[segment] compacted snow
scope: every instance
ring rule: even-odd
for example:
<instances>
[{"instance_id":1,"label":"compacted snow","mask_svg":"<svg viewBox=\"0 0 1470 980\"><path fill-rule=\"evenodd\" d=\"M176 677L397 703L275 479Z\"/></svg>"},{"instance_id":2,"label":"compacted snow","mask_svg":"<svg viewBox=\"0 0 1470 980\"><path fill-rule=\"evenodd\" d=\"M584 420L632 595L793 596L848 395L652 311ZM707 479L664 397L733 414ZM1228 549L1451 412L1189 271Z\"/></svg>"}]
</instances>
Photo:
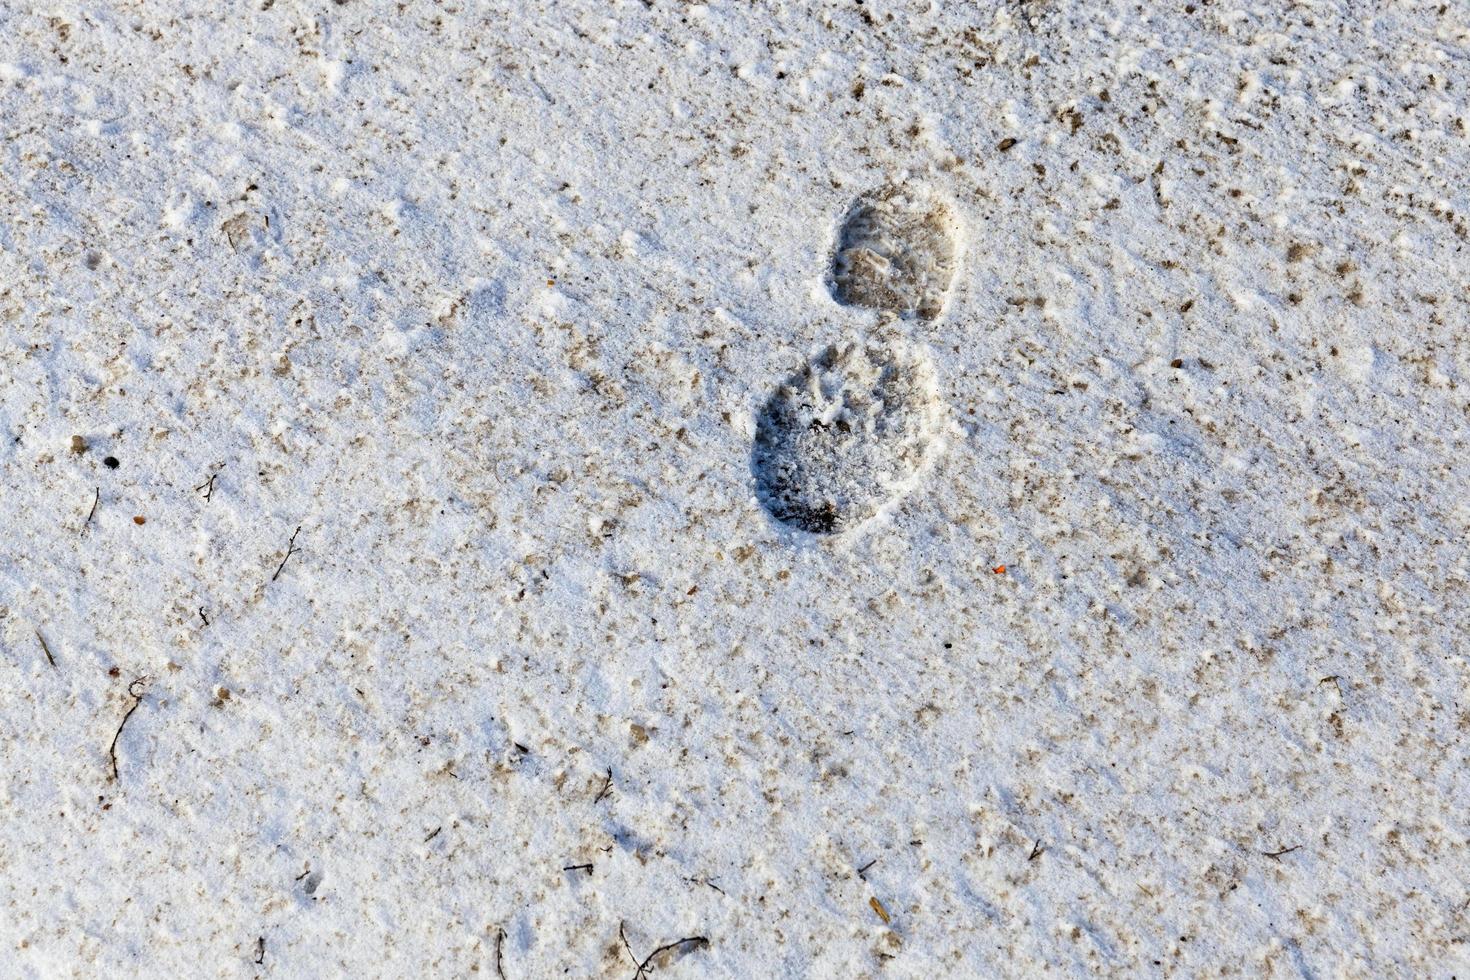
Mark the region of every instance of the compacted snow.
<instances>
[{"instance_id":1,"label":"compacted snow","mask_svg":"<svg viewBox=\"0 0 1470 980\"><path fill-rule=\"evenodd\" d=\"M1464 975L1470 964L1470 8L1462 2L1118 3L1089 0L439 3L0 0L0 971L9 976L597 976Z\"/></svg>"}]
</instances>

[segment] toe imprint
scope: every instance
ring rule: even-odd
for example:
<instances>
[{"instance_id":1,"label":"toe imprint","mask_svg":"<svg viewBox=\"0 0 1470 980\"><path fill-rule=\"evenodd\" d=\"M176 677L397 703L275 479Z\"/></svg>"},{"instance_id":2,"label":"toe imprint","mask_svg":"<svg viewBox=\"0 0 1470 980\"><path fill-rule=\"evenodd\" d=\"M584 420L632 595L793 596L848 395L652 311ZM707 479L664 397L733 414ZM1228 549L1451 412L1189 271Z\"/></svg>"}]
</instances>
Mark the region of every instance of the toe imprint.
<instances>
[{"instance_id":1,"label":"toe imprint","mask_svg":"<svg viewBox=\"0 0 1470 980\"><path fill-rule=\"evenodd\" d=\"M839 303L873 308L906 317L933 319L941 313L957 268L960 238L958 221L950 205L924 188L891 186L857 199L840 230L831 275L832 294Z\"/></svg>"}]
</instances>

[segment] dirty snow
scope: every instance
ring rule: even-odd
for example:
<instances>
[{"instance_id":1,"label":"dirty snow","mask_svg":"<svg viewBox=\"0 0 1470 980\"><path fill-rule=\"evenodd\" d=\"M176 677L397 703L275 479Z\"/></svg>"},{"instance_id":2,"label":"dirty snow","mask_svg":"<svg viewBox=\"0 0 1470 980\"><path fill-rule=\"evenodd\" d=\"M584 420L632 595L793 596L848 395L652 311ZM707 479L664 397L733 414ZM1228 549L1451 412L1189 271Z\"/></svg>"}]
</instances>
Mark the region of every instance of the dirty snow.
<instances>
[{"instance_id":1,"label":"dirty snow","mask_svg":"<svg viewBox=\"0 0 1470 980\"><path fill-rule=\"evenodd\" d=\"M461 3L0 0L0 957L6 976L431 976L963 976L1059 974L1462 975L1470 968L1470 556L1470 8L1463 3L1129 4L1085 0ZM868 444L801 472L849 489L863 505L820 534L772 516L754 450L763 409L825 351L865 349L870 363L924 357L939 431L918 465L851 471L841 459L900 459ZM947 293L895 280L852 296L832 277L853 208L895 185L945 203L955 231ZM861 255L863 276L910 275L918 221ZM867 388L863 439L898 405Z\"/></svg>"}]
</instances>

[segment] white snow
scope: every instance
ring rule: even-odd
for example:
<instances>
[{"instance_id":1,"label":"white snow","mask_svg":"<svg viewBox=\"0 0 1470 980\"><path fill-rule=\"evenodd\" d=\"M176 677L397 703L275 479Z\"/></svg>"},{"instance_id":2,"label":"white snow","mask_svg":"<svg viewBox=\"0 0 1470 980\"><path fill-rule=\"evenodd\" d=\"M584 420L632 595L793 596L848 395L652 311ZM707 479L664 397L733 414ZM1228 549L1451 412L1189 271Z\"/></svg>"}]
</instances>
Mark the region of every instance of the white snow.
<instances>
[{"instance_id":1,"label":"white snow","mask_svg":"<svg viewBox=\"0 0 1470 980\"><path fill-rule=\"evenodd\" d=\"M0 2L0 974L22 976L617 976L646 972L665 976L1462 975L1470 970L1470 558L1470 89L1470 9L1463 2L1143 5L1083 0L457 3ZM881 472L872 443L802 469L862 498L851 525L816 534L781 524L762 504L752 452L764 406L823 351L886 340L921 351L945 449ZM894 185L948 203L956 232L941 305L837 302L833 260L854 203ZM899 229L867 258L875 276L928 246Z\"/></svg>"}]
</instances>

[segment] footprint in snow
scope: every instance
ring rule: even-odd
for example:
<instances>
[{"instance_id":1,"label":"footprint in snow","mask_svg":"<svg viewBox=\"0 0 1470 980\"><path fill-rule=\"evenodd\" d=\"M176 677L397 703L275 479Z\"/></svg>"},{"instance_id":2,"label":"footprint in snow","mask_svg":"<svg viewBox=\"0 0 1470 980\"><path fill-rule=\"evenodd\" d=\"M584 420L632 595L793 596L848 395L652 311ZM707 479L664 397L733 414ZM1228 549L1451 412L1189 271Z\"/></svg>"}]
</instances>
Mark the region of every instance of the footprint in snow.
<instances>
[{"instance_id":1,"label":"footprint in snow","mask_svg":"<svg viewBox=\"0 0 1470 980\"><path fill-rule=\"evenodd\" d=\"M920 185L892 185L856 199L840 228L829 283L837 303L870 308L908 318L935 319L942 311L957 270L961 239L959 222L949 202Z\"/></svg>"},{"instance_id":2,"label":"footprint in snow","mask_svg":"<svg viewBox=\"0 0 1470 980\"><path fill-rule=\"evenodd\" d=\"M898 339L875 339L826 348L776 390L759 413L751 461L759 501L774 518L789 526L815 534L836 534L857 526L911 488L940 447L944 412L929 356Z\"/></svg>"}]
</instances>

